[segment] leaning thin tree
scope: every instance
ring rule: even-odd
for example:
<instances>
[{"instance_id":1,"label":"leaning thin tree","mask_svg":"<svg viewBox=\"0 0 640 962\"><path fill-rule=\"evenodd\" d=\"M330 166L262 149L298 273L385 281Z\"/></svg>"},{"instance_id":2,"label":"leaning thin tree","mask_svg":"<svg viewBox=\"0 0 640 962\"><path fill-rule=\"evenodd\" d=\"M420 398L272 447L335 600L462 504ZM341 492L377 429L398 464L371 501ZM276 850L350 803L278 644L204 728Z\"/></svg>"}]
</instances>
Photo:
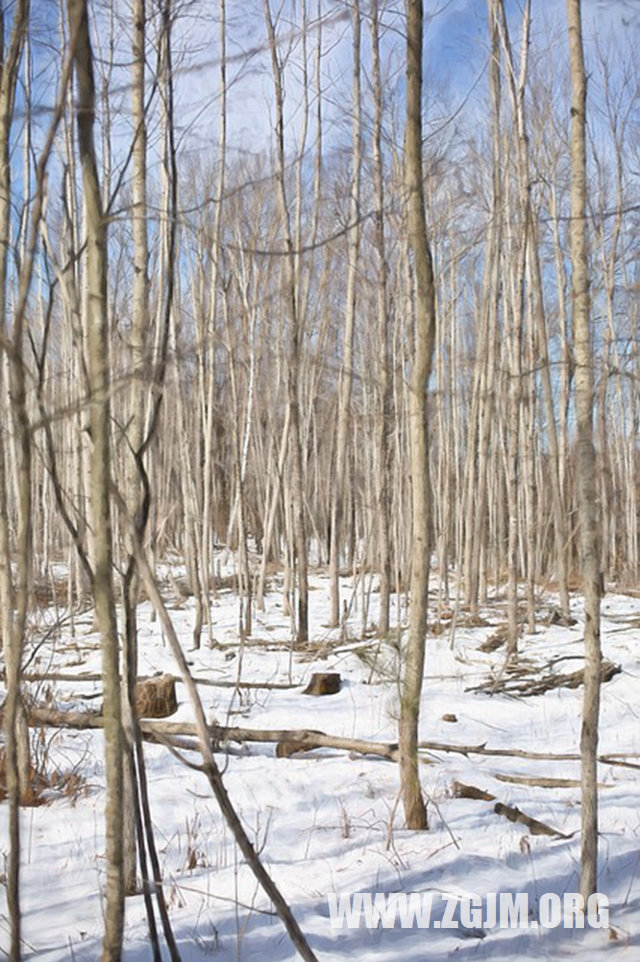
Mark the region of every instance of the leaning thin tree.
<instances>
[{"instance_id":1,"label":"leaning thin tree","mask_svg":"<svg viewBox=\"0 0 640 962\"><path fill-rule=\"evenodd\" d=\"M575 398L578 438L577 484L580 530L580 555L585 606L585 659L583 713L581 740L582 772L582 824L581 893L585 899L597 890L597 758L601 660L600 628L601 573L599 553L598 511L596 499L596 467L593 437L593 361L590 330L590 299L586 212L587 200L586 115L587 95L581 17L581 0L568 0L569 42L572 92L571 111L571 167L572 175L570 241L572 276L573 328L575 372Z\"/></svg>"},{"instance_id":2,"label":"leaning thin tree","mask_svg":"<svg viewBox=\"0 0 640 962\"><path fill-rule=\"evenodd\" d=\"M436 324L435 293L432 258L426 227L422 170L422 68L423 22L422 0L407 0L407 114L405 138L405 185L407 194L409 247L413 260L415 303L414 353L409 398L409 422L412 511L411 576L410 584L411 610L404 673L399 734L401 787L407 827L418 830L427 828L427 815L419 781L417 748L420 702L424 671L426 625L430 561L429 538L431 505L428 465L427 392L433 360Z\"/></svg>"}]
</instances>

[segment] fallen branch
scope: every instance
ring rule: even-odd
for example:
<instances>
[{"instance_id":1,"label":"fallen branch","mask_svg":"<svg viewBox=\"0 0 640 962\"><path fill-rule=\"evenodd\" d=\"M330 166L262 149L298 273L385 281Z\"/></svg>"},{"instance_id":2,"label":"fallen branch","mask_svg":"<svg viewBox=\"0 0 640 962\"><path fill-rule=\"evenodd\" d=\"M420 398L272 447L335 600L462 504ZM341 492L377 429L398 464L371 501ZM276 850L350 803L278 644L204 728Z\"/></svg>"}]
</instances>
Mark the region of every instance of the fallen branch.
<instances>
[{"instance_id":1,"label":"fallen branch","mask_svg":"<svg viewBox=\"0 0 640 962\"><path fill-rule=\"evenodd\" d=\"M544 788L581 788L581 783L580 779L560 778L547 776L543 777L538 777L511 775L499 773L492 773L492 777L502 782ZM598 789L613 787L611 783L598 783Z\"/></svg>"},{"instance_id":2,"label":"fallen branch","mask_svg":"<svg viewBox=\"0 0 640 962\"><path fill-rule=\"evenodd\" d=\"M304 729L265 730L215 725L208 725L208 730L211 742L215 745L223 745L229 742L247 742L266 743L293 742L300 746L299 751L325 747L377 756L394 761L398 760L398 745L393 742L374 742L363 739L353 739L329 735L323 732ZM511 757L553 761L580 761L581 755L574 753L534 752L515 748L496 749L488 748L484 745L468 746L424 740L418 747L431 752L439 752L496 757ZM28 716L29 725L35 727L42 725L54 727L77 729L98 729L102 727L102 716L96 713L69 712L37 707L31 707ZM139 722L144 734L166 736L197 736L197 725L189 722L143 721ZM624 756L620 754L599 756L598 761L604 764L640 769L640 765L621 759L640 757L639 753L629 753Z\"/></svg>"},{"instance_id":3,"label":"fallen branch","mask_svg":"<svg viewBox=\"0 0 640 962\"><path fill-rule=\"evenodd\" d=\"M465 691L493 694L501 693L508 694L517 694L527 697L543 694L548 691L563 687L575 689L584 683L584 669L580 669L572 673L564 674L551 674L541 679L527 678L500 677L492 679L478 686L468 687ZM601 682L604 683L608 681L622 670L621 666L608 661L603 661L601 667Z\"/></svg>"},{"instance_id":4,"label":"fallen branch","mask_svg":"<svg viewBox=\"0 0 640 962\"><path fill-rule=\"evenodd\" d=\"M527 815L517 808L513 806L506 805L500 802L495 803L494 812L507 818L511 821L523 824L528 828L532 835L542 835L562 838L566 839L572 837L563 833L547 824ZM474 786L454 781L452 787L454 797L487 801L494 801L496 796Z\"/></svg>"},{"instance_id":5,"label":"fallen branch","mask_svg":"<svg viewBox=\"0 0 640 962\"><path fill-rule=\"evenodd\" d=\"M465 746L439 742L421 741L417 747L435 752L440 751L448 753L462 754L466 756L471 754L494 757L509 757L553 761L581 761L581 755L576 753L562 753L538 752L512 748L487 748L485 744L473 746ZM640 768L640 766L626 761L622 761L623 758L640 758L640 753L618 753L609 755L598 755L599 763L634 768Z\"/></svg>"}]
</instances>

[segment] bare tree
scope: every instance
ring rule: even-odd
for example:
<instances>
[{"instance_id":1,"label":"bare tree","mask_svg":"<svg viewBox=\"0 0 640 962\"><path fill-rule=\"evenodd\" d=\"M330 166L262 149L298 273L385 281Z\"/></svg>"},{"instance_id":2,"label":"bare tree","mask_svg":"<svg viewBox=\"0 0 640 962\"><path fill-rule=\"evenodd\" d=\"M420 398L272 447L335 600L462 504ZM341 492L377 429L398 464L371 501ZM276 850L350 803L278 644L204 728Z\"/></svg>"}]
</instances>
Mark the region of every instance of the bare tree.
<instances>
[{"instance_id":1,"label":"bare tree","mask_svg":"<svg viewBox=\"0 0 640 962\"><path fill-rule=\"evenodd\" d=\"M276 33L269 0L264 0L264 8L272 66L275 96L277 169L276 175L280 213L285 235L286 300L291 327L287 380L289 415L289 453L291 469L291 483L293 506L293 536L298 577L298 608L297 641L304 644L309 638L308 610L308 554L305 516L304 477L300 425L299 381L301 346L301 328L295 265L295 254L286 186L283 67L279 57Z\"/></svg>"},{"instance_id":2,"label":"bare tree","mask_svg":"<svg viewBox=\"0 0 640 962\"><path fill-rule=\"evenodd\" d=\"M481 552L486 536L486 514L490 448L495 404L496 375L495 366L498 317L501 292L500 275L500 251L503 229L503 193L501 159L503 147L501 121L501 74L500 35L496 0L488 0L491 43L489 74L492 115L492 178L491 215L486 238L481 328L479 336L473 394L470 413L470 432L467 457L467 487L466 496L464 568L467 600L473 617L478 617Z\"/></svg>"},{"instance_id":3,"label":"bare tree","mask_svg":"<svg viewBox=\"0 0 640 962\"><path fill-rule=\"evenodd\" d=\"M16 556L17 582L15 590L11 565L13 554L10 547L8 488L4 438L0 444L0 588L2 648L6 666L7 696L3 714L6 743L6 779L9 808L9 839L10 845L7 882L7 897L11 930L10 959L17 962L21 953L20 874L20 801L28 786L29 768L29 744L20 692L21 662L31 581L32 540L31 469L31 442L25 392L25 376L23 355L24 315L29 277L21 276L22 298L14 318L9 346L6 319L6 298L11 221L11 177L10 144L17 80L29 22L29 1L21 0L16 7L9 45L4 50L4 10L0 12L0 53L2 58L0 80L0 341L3 351L9 347L12 423L19 445L18 466L20 487L18 503L18 540ZM4 391L3 377L0 373L0 390ZM4 366L0 356L0 372Z\"/></svg>"},{"instance_id":4,"label":"bare tree","mask_svg":"<svg viewBox=\"0 0 640 962\"><path fill-rule=\"evenodd\" d=\"M360 105L361 16L358 0L354 0L352 15L353 31L353 132L351 192L348 216L346 302L343 348L338 390L338 407L335 458L335 470L332 488L332 502L329 569L331 606L329 623L334 626L338 625L340 617L339 571L342 542L341 535L345 501L345 484L347 476L349 427L354 361L353 354L356 313L356 289L360 243L360 192L362 147L361 132Z\"/></svg>"},{"instance_id":5,"label":"bare tree","mask_svg":"<svg viewBox=\"0 0 640 962\"><path fill-rule=\"evenodd\" d=\"M582 838L581 893L585 899L597 890L598 831L597 758L601 668L600 624L601 579L598 513L596 498L596 464L593 437L593 359L590 328L590 295L587 226L587 170L586 137L587 85L583 49L581 0L568 0L568 20L572 94L571 105L571 168L572 176L570 246L571 251L573 320L575 370L575 395L578 437L577 485L580 528L580 556L585 608L585 658L583 712L581 739L582 771Z\"/></svg>"},{"instance_id":6,"label":"bare tree","mask_svg":"<svg viewBox=\"0 0 640 962\"><path fill-rule=\"evenodd\" d=\"M385 238L385 216L384 161L382 147L383 103L383 88L380 53L380 29L379 0L372 0L371 11L372 67L373 74L374 120L372 141L374 165L374 186L376 211L375 234L378 261L377 268L376 303L377 307L379 362L379 422L377 483L378 543L380 570L380 603L379 632L382 637L389 632L391 580L391 552L390 548L388 475L389 471L389 438L391 415L389 336L388 265Z\"/></svg>"},{"instance_id":7,"label":"bare tree","mask_svg":"<svg viewBox=\"0 0 640 962\"><path fill-rule=\"evenodd\" d=\"M415 285L415 318L414 351L409 398L409 421L412 509L411 550L411 609L403 680L399 737L402 790L407 827L414 829L426 829L427 816L419 781L417 751L419 713L424 671L426 626L430 567L430 486L428 464L427 392L434 353L436 325L435 290L432 260L426 226L422 166L422 69L423 19L422 0L408 0L407 15L407 107L405 139L405 177L408 213L409 245L412 254Z\"/></svg>"},{"instance_id":8,"label":"bare tree","mask_svg":"<svg viewBox=\"0 0 640 962\"><path fill-rule=\"evenodd\" d=\"M147 145L145 105L145 43L146 17L145 0L135 0L133 9L132 118L134 125L132 194L133 266L133 285L131 339L131 390L130 413L126 432L129 455L127 478L127 495L130 513L136 518L142 535L148 511L145 501L144 477L140 477L138 462L143 448L145 421L145 398L144 371L149 352L147 345L150 325L149 304L147 215L146 183L147 179L146 160ZM135 826L136 799L133 736L135 721L131 716L135 709L135 687L138 660L137 643L137 616L138 586L133 555L130 550L123 581L123 595L125 622L123 662L123 718L126 746L124 775L125 813L124 873L126 894L134 894L137 888Z\"/></svg>"},{"instance_id":9,"label":"bare tree","mask_svg":"<svg viewBox=\"0 0 640 962\"><path fill-rule=\"evenodd\" d=\"M218 291L221 273L221 247L226 169L227 119L226 11L226 0L219 0L220 84L218 163L215 190L216 203L212 238L210 246L211 271L208 315L206 321L206 328L201 335L201 356L210 358L209 370L203 369L201 374L203 397L204 462L202 477L202 521L199 559L194 559L199 568L201 582L198 601L198 623L194 636L194 648L200 645L200 624L203 614L206 619L209 645L213 645L213 627L211 621L209 598L210 583L213 577L213 527L211 523L214 509L214 479L216 468L215 434L217 413L216 404L216 385L215 350L216 318L218 307Z\"/></svg>"},{"instance_id":10,"label":"bare tree","mask_svg":"<svg viewBox=\"0 0 640 962\"><path fill-rule=\"evenodd\" d=\"M85 321L87 332L90 399L91 469L91 513L94 547L93 591L97 621L102 643L102 681L104 697L105 766L107 779L107 795L105 817L107 870L105 929L103 945L103 962L118 962L121 954L124 922L123 827L123 743L119 670L119 647L113 583L113 557L110 500L110 476L111 446L110 441L109 356L107 301L107 225L103 210L94 143L95 93L92 50L86 0L67 0L71 35L75 37L74 59L77 91L76 114L87 229L87 276L88 292Z\"/></svg>"}]
</instances>

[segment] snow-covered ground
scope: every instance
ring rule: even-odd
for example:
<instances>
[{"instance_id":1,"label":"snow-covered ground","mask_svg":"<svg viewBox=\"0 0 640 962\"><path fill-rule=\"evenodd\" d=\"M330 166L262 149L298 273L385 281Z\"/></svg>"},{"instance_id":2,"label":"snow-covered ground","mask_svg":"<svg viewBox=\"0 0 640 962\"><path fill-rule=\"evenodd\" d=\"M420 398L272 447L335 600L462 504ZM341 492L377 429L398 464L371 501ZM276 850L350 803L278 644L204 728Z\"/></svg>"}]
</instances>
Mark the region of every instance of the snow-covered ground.
<instances>
[{"instance_id":1,"label":"snow-covered ground","mask_svg":"<svg viewBox=\"0 0 640 962\"><path fill-rule=\"evenodd\" d=\"M253 744L219 757L228 791L267 868L281 888L319 959L443 960L603 959L611 954L636 960L640 930L640 823L637 768L600 764L600 891L609 898L611 929L490 928L483 931L440 927L445 906L440 893L481 895L485 911L492 893L527 892L530 919L537 920L541 894L577 892L580 854L580 788L541 787L501 780L499 776L580 779L579 761L425 752L420 776L429 802L430 831L421 833L404 830L396 763L328 749L277 759L274 744ZM241 658L243 681L300 683L285 690L200 687L208 718L252 728L311 728L342 736L394 742L398 704L394 651L371 640L362 648L361 611L354 610L348 638L327 630L328 582L320 573L312 578L311 623L314 642L332 642L313 657L290 648L290 625L277 590L267 597L266 612L256 616L253 635ZM145 746L154 825L172 923L184 962L207 959L279 962L297 957L284 929L240 857L202 774L185 767L162 746ZM89 791L74 802L63 798L22 813L25 958L46 962L99 960L105 873L103 823L104 780L101 732L47 731L51 761L67 771L77 764ZM505 649L483 654L478 647L505 618L498 604L483 611L486 627L457 627L452 649L448 632L429 637L421 729L422 739L460 745L559 753L578 753L582 689L561 689L526 698L468 692L501 668ZM603 603L603 654L623 670L602 687L600 753L625 753L625 761L640 765L640 599L608 594ZM357 892L433 893L432 925L428 928L331 928L328 895ZM213 603L216 648L191 652L192 598L171 612L196 677L236 681L239 663L237 598L225 591ZM29 671L99 672L100 652L89 614L79 619L74 640L65 629L42 645ZM574 599L575 627L543 627L521 639L522 656L543 665L560 656L574 656L553 666L557 672L579 669L582 649L581 602ZM140 607L140 673L178 672L147 602ZM540 836L494 812L495 802L452 797L454 779L480 788L571 837ZM125 961L150 959L142 897L127 899ZM100 689L95 682L52 683L57 708L95 708L99 701L82 699ZM340 671L344 684L340 693L318 699L301 694L313 671ZM9 940L4 885L0 894L0 957ZM6 805L0 806L0 859L8 850ZM182 684L178 686L180 708L172 720L193 718Z\"/></svg>"}]
</instances>

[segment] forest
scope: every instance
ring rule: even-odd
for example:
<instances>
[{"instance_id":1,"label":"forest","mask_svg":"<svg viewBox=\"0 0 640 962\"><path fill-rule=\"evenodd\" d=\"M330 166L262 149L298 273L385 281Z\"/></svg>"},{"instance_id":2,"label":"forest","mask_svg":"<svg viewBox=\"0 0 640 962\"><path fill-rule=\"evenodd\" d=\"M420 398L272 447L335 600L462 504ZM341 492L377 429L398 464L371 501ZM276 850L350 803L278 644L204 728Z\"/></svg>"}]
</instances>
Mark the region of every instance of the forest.
<instances>
[{"instance_id":1,"label":"forest","mask_svg":"<svg viewBox=\"0 0 640 962\"><path fill-rule=\"evenodd\" d=\"M0 958L49 962L328 960L604 958L614 946L631 954L640 937L637 773L640 766L635 684L640 665L640 2L625 0L1 0L0 28Z\"/></svg>"}]
</instances>

